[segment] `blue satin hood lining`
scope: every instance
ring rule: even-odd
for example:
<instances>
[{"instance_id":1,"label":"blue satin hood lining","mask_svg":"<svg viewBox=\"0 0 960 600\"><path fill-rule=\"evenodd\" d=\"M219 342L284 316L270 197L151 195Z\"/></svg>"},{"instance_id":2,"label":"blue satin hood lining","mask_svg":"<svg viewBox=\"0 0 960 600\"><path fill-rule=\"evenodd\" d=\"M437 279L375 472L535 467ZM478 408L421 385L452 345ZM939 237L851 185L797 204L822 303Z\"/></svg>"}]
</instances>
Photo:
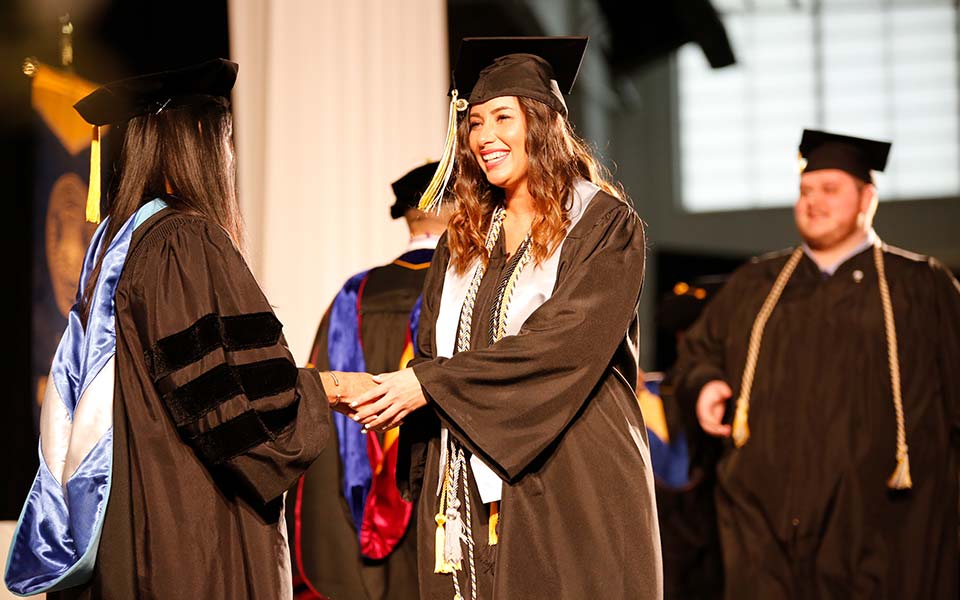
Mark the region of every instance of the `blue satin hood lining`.
<instances>
[{"instance_id":1,"label":"blue satin hood lining","mask_svg":"<svg viewBox=\"0 0 960 600\"><path fill-rule=\"evenodd\" d=\"M62 486L48 466L43 454L45 434L42 430L39 446L40 466L21 513L11 546L6 567L5 581L10 591L18 595L29 595L68 588L86 582L92 575L111 486L113 450L113 430L111 424ZM66 410L58 432L69 431L79 402L93 381L100 375L112 377L112 370L103 371L116 352L114 297L130 246L134 229L166 206L164 201L156 199L147 203L128 219L107 246L91 302L85 330L78 313L80 296L88 282L104 243L109 219L101 223L94 235L83 262L77 300L68 317L68 324L56 351L48 381L55 389L48 393L45 400L62 402ZM82 401L104 403L112 407L113 389L112 380L109 385L97 388ZM60 439L56 445L66 448Z\"/></svg>"}]
</instances>

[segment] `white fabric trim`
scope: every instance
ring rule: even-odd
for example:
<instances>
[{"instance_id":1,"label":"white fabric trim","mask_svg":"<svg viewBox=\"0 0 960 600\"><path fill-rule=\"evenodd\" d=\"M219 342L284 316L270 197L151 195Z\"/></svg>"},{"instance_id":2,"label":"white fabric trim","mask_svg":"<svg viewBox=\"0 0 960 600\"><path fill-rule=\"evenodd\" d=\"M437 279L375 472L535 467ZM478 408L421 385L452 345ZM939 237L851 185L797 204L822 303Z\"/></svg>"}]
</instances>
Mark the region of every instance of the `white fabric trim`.
<instances>
[{"instance_id":1,"label":"white fabric trim","mask_svg":"<svg viewBox=\"0 0 960 600\"><path fill-rule=\"evenodd\" d=\"M74 413L74 420L64 466L62 483L68 481L84 459L112 425L115 375L115 354L107 362L83 392Z\"/></svg>"},{"instance_id":2,"label":"white fabric trim","mask_svg":"<svg viewBox=\"0 0 960 600\"><path fill-rule=\"evenodd\" d=\"M53 377L48 377L40 412L40 448L43 459L54 478L62 485L65 481L63 477L64 465L68 451L72 422L68 411L57 388Z\"/></svg>"}]
</instances>

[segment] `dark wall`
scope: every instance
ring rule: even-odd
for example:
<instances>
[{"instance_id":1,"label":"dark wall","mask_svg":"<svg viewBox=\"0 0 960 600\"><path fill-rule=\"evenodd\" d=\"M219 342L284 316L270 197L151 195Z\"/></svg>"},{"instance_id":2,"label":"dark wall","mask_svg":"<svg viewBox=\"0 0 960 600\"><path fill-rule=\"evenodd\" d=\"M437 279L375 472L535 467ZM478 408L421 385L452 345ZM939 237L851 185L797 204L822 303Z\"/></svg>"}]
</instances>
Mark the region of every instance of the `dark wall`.
<instances>
[{"instance_id":1,"label":"dark wall","mask_svg":"<svg viewBox=\"0 0 960 600\"><path fill-rule=\"evenodd\" d=\"M51 66L59 65L59 16L72 8L74 67L77 74L92 81L99 82L183 65L214 57L229 57L227 0L142 2L116 0L80 2L5 1L0 3L0 114L0 176L4 183L3 210L6 233L0 236L0 251L5 259L4 347L1 376L4 383L0 421L0 456L4 456L0 477L5 482L0 501L0 520L16 520L37 466L36 407L31 391L30 364L31 265L34 260L31 227L34 178L39 169L33 162L35 147L29 79L21 73L23 60L30 55Z\"/></svg>"},{"instance_id":2,"label":"dark wall","mask_svg":"<svg viewBox=\"0 0 960 600\"><path fill-rule=\"evenodd\" d=\"M8 520L16 518L37 464L30 389L30 294L31 242L29 233L31 217L32 166L29 159L33 155L30 143L29 82L21 73L20 64L28 51L29 37L22 28L14 6L9 3L0 3L0 115L0 178L4 183L3 212L4 234L0 236L0 256L4 256L3 312L4 346L0 363L0 381L4 381L4 393L0 402L0 456L4 457L0 474L4 484L4 492L0 499L0 519Z\"/></svg>"}]
</instances>

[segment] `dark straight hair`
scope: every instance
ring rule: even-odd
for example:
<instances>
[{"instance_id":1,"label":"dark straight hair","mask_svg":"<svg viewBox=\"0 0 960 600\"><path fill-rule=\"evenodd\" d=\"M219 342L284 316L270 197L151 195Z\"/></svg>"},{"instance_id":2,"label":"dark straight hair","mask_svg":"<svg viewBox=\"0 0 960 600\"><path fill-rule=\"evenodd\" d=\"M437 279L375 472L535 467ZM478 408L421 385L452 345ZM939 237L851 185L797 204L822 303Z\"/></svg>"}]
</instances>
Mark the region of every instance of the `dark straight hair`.
<instances>
[{"instance_id":1,"label":"dark straight hair","mask_svg":"<svg viewBox=\"0 0 960 600\"><path fill-rule=\"evenodd\" d=\"M232 118L225 101L211 98L209 102L178 107L135 117L128 123L121 150L119 180L113 200L107 214L109 218L104 240L112 240L122 226L145 201L162 196L172 209L203 216L224 229L239 249L243 249L243 226L236 194L234 154L232 136ZM105 243L81 297L80 314L82 322L86 323L90 302L101 268L106 245Z\"/></svg>"}]
</instances>

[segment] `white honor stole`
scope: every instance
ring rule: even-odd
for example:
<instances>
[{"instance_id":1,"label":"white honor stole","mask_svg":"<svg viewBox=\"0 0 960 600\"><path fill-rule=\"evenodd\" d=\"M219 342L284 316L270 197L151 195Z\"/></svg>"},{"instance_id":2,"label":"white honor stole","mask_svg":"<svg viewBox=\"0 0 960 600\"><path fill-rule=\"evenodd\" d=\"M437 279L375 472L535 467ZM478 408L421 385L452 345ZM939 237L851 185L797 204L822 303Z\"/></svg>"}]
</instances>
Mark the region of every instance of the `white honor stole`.
<instances>
[{"instance_id":1,"label":"white honor stole","mask_svg":"<svg viewBox=\"0 0 960 600\"><path fill-rule=\"evenodd\" d=\"M533 264L521 271L507 311L506 335L516 335L530 315L552 296L556 283L560 256L566 237L548 259L539 264ZM458 274L451 264L447 267L435 329L437 357L450 358L454 352L461 311L469 287L479 263L479 258L462 274ZM499 476L476 455L471 455L470 463L475 481L483 503L487 504L501 500L503 483ZM571 196L567 234L576 226L591 201L600 190L594 183L581 180L575 184ZM441 430L441 448L445 450L448 446L449 431L444 426ZM444 477L444 470L441 466L439 489ZM482 324L485 329L488 324L485 318Z\"/></svg>"}]
</instances>

